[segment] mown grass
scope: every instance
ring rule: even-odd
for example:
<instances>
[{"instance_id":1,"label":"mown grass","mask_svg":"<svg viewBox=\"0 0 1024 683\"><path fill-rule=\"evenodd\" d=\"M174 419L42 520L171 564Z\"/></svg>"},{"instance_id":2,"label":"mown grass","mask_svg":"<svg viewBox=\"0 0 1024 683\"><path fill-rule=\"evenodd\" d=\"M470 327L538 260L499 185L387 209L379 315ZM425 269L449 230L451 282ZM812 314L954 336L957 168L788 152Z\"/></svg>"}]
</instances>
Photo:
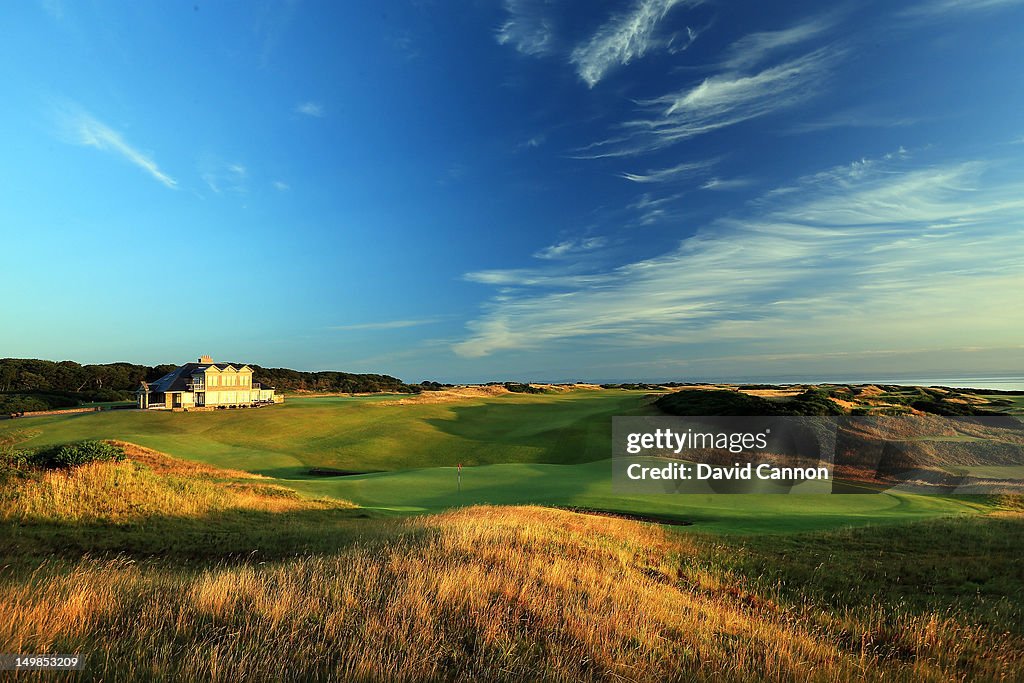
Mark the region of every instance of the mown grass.
<instances>
[{"instance_id":1,"label":"mown grass","mask_svg":"<svg viewBox=\"0 0 1024 683\"><path fill-rule=\"evenodd\" d=\"M151 412L121 411L0 422L0 445L35 447L81 439L114 438L138 443L184 459L263 474L307 497L350 500L364 507L360 514L428 513L474 504L532 504L588 508L662 517L725 533L784 533L987 511L988 505L973 499L899 495L827 496L731 496L709 495L627 496L612 491L609 458L612 416L651 412L650 397L642 392L621 390L578 390L565 393L468 398L452 404L379 405L380 397L323 397L298 399L267 409L165 414ZM388 470L363 476L312 477L311 467L355 471ZM206 525L211 529L236 526L222 519L239 515L220 513ZM461 490L456 486L456 464L464 464ZM110 534L110 543L118 543L119 534Z\"/></svg>"},{"instance_id":2,"label":"mown grass","mask_svg":"<svg viewBox=\"0 0 1024 683\"><path fill-rule=\"evenodd\" d=\"M670 495L629 495L613 490L610 460L572 465L510 463L463 468L460 491L455 468L430 468L365 475L287 480L287 485L314 497L334 497L350 500L369 509L386 509L405 512L435 512L454 507L479 504L524 505L528 504L599 509L624 514L638 514L694 524L695 529L734 534L768 533L775 534L871 524L897 524L924 518L983 513L992 509L990 501L976 496L943 497L904 494L826 495L775 495L771 494L719 495L708 486L704 494Z\"/></svg>"},{"instance_id":3,"label":"mown grass","mask_svg":"<svg viewBox=\"0 0 1024 683\"><path fill-rule=\"evenodd\" d=\"M0 571L0 652L78 652L86 658L85 672L45 677L84 680L506 680L510 681L869 680L1012 680L1024 677L1024 578L1018 559L1024 546L1024 521L1019 509L894 526L773 536L724 536L547 508L481 506L404 519L369 519L342 503L303 499L257 475L220 470L127 447L131 461L97 463L59 472L29 472L0 498L0 535L7 564ZM12 544L12 531L34 530L34 547ZM229 536L202 532L229 519ZM161 536L184 536L188 543L155 544ZM105 539L127 533L124 548Z\"/></svg>"},{"instance_id":4,"label":"mown grass","mask_svg":"<svg viewBox=\"0 0 1024 683\"><path fill-rule=\"evenodd\" d=\"M29 448L88 439L121 439L180 457L274 476L295 477L315 466L364 471L513 462L576 463L608 458L612 416L650 412L643 392L613 391L580 391L539 395L513 394L446 404L380 405L379 397L291 398L283 405L259 409L182 413L118 411L0 421L0 443L7 441Z\"/></svg>"}]
</instances>

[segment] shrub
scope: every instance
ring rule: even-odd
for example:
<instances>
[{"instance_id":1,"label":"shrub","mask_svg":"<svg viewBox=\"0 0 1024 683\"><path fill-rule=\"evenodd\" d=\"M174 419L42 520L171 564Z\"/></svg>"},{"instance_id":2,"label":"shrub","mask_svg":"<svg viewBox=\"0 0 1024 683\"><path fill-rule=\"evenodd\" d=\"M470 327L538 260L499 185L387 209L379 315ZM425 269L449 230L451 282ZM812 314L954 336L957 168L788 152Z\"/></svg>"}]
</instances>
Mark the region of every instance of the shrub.
<instances>
[{"instance_id":1,"label":"shrub","mask_svg":"<svg viewBox=\"0 0 1024 683\"><path fill-rule=\"evenodd\" d=\"M69 407L77 404L77 402L70 402L54 396L42 394L0 394L0 414L49 410L59 407Z\"/></svg>"},{"instance_id":2,"label":"shrub","mask_svg":"<svg viewBox=\"0 0 1024 683\"><path fill-rule=\"evenodd\" d=\"M92 462L113 461L120 461L124 459L124 453L122 448L102 441L84 441L82 442L60 445L35 453L29 460L30 464L48 469L69 468L78 466Z\"/></svg>"},{"instance_id":3,"label":"shrub","mask_svg":"<svg viewBox=\"0 0 1024 683\"><path fill-rule=\"evenodd\" d=\"M503 385L506 390L513 393L517 393L538 394L547 393L545 389L522 383L510 382L505 382Z\"/></svg>"},{"instance_id":4,"label":"shrub","mask_svg":"<svg viewBox=\"0 0 1024 683\"><path fill-rule=\"evenodd\" d=\"M821 390L808 390L786 402L776 401L731 390L708 390L686 389L665 395L656 401L656 405L664 412L672 415L691 416L787 416L791 415L806 416L837 415L845 413L840 407L829 399L827 391Z\"/></svg>"}]
</instances>

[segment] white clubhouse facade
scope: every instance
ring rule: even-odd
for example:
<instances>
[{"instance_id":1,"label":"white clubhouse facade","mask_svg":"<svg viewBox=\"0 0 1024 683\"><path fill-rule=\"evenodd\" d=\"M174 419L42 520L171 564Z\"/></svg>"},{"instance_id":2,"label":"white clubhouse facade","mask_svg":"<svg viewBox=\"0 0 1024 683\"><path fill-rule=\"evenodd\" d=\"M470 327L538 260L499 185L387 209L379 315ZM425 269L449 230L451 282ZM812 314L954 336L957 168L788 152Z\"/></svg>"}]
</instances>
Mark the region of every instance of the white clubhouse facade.
<instances>
[{"instance_id":1,"label":"white clubhouse facade","mask_svg":"<svg viewBox=\"0 0 1024 683\"><path fill-rule=\"evenodd\" d=\"M139 408L173 410L206 409L258 406L281 402L283 397L277 396L274 389L252 382L253 370L248 365L231 363L215 363L210 356L201 356L196 363L188 363L150 383L142 382L136 393Z\"/></svg>"}]
</instances>

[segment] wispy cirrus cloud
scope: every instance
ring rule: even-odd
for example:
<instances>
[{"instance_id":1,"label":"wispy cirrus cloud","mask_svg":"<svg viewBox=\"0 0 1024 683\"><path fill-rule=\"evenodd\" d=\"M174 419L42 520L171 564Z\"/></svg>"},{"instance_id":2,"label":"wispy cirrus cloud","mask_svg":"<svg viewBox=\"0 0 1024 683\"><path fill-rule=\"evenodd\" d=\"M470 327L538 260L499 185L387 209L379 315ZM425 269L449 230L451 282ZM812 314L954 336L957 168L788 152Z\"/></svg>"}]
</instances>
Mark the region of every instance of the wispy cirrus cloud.
<instances>
[{"instance_id":1,"label":"wispy cirrus cloud","mask_svg":"<svg viewBox=\"0 0 1024 683\"><path fill-rule=\"evenodd\" d=\"M831 17L820 17L808 20L785 29L752 33L737 40L727 49L724 64L728 69L744 69L763 62L768 56L780 50L800 44L821 36L834 26L835 20Z\"/></svg>"},{"instance_id":2,"label":"wispy cirrus cloud","mask_svg":"<svg viewBox=\"0 0 1024 683\"><path fill-rule=\"evenodd\" d=\"M285 192L291 189L290 185L286 182L281 180L276 180L272 182L272 186L279 192Z\"/></svg>"},{"instance_id":3,"label":"wispy cirrus cloud","mask_svg":"<svg viewBox=\"0 0 1024 683\"><path fill-rule=\"evenodd\" d=\"M553 21L550 16L548 3L543 0L505 0L504 4L508 17L506 21L497 31L495 35L498 44L509 45L522 54L537 56L549 54L555 50L555 35Z\"/></svg>"},{"instance_id":4,"label":"wispy cirrus cloud","mask_svg":"<svg viewBox=\"0 0 1024 683\"><path fill-rule=\"evenodd\" d=\"M178 182L162 170L151 156L128 143L120 133L97 119L76 104L66 104L57 108L56 115L62 138L72 144L90 147L116 155L136 166L167 187L174 189L178 187Z\"/></svg>"},{"instance_id":5,"label":"wispy cirrus cloud","mask_svg":"<svg viewBox=\"0 0 1024 683\"><path fill-rule=\"evenodd\" d=\"M200 177L210 190L218 195L226 192L243 194L248 191L247 183L249 172L246 166L237 162L225 162L211 155L206 155L199 161L199 169Z\"/></svg>"},{"instance_id":6,"label":"wispy cirrus cloud","mask_svg":"<svg viewBox=\"0 0 1024 683\"><path fill-rule=\"evenodd\" d=\"M750 178L728 178L726 179L715 177L708 180L700 186L700 189L706 190L723 191L735 190L745 188L753 185L755 181Z\"/></svg>"},{"instance_id":7,"label":"wispy cirrus cloud","mask_svg":"<svg viewBox=\"0 0 1024 683\"><path fill-rule=\"evenodd\" d=\"M663 148L691 138L791 107L812 98L821 88L841 51L821 49L750 75L731 72L706 78L698 85L639 103L641 117L619 124L620 135L590 145L577 151L578 158L595 158L628 156Z\"/></svg>"},{"instance_id":8,"label":"wispy cirrus cloud","mask_svg":"<svg viewBox=\"0 0 1024 683\"><path fill-rule=\"evenodd\" d=\"M904 10L904 16L940 16L950 14L960 14L970 12L1002 9L1022 4L1023 0L926 0Z\"/></svg>"},{"instance_id":9,"label":"wispy cirrus cloud","mask_svg":"<svg viewBox=\"0 0 1024 683\"><path fill-rule=\"evenodd\" d=\"M697 5L701 0L639 0L630 11L614 16L587 41L577 46L570 55L570 62L574 64L581 79L591 87L595 86L612 67L625 65L645 55L655 41L655 28L676 5ZM696 38L696 33L688 33L689 43Z\"/></svg>"},{"instance_id":10,"label":"wispy cirrus cloud","mask_svg":"<svg viewBox=\"0 0 1024 683\"><path fill-rule=\"evenodd\" d=\"M591 237L580 239L563 241L546 247L538 251L533 254L534 258L549 260L566 258L571 256L593 251L606 245L607 241L605 237Z\"/></svg>"},{"instance_id":11,"label":"wispy cirrus cloud","mask_svg":"<svg viewBox=\"0 0 1024 683\"><path fill-rule=\"evenodd\" d=\"M410 328L439 322L440 318L427 318L425 319L409 319L385 321L359 323L331 326L330 330L343 331L387 330Z\"/></svg>"},{"instance_id":12,"label":"wispy cirrus cloud","mask_svg":"<svg viewBox=\"0 0 1024 683\"><path fill-rule=\"evenodd\" d=\"M717 163L717 159L689 162L684 162L671 167L659 169L652 169L642 173L632 173L624 172L619 175L623 178L638 183L658 183L695 176L705 171Z\"/></svg>"},{"instance_id":13,"label":"wispy cirrus cloud","mask_svg":"<svg viewBox=\"0 0 1024 683\"><path fill-rule=\"evenodd\" d=\"M326 110L323 104L315 101L304 101L296 105L294 109L295 113L314 118L323 118L326 114Z\"/></svg>"},{"instance_id":14,"label":"wispy cirrus cloud","mask_svg":"<svg viewBox=\"0 0 1024 683\"><path fill-rule=\"evenodd\" d=\"M958 347L980 339L997 345L1024 335L1024 319L1009 320L998 312L1019 304L1015 297L1024 276L1024 178L999 176L988 163L973 161L912 167L904 154L824 170L761 198L744 215L715 222L668 253L608 270L580 273L530 269L490 271L487 280L506 288L468 328L467 337L453 348L460 356L479 357L509 350L546 349L565 341L577 349L584 338L618 347L673 348L678 353L682 345L712 344L757 353L783 352L854 353L877 347L880 339L891 348L916 348L922 336Z\"/></svg>"},{"instance_id":15,"label":"wispy cirrus cloud","mask_svg":"<svg viewBox=\"0 0 1024 683\"><path fill-rule=\"evenodd\" d=\"M794 124L788 132L796 134L829 130L837 128L885 128L908 127L918 124L926 119L919 117L897 116L886 115L863 108L857 108L836 112L816 120Z\"/></svg>"}]
</instances>

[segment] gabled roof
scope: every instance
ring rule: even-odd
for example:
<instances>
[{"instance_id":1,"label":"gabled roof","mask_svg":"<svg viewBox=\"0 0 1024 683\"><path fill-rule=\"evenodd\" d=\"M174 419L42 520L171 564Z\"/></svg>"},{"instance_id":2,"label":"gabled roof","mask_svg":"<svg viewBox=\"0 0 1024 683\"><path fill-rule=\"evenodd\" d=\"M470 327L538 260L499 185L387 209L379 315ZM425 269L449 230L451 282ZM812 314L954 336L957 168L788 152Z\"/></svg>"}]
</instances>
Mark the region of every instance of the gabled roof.
<instances>
[{"instance_id":1,"label":"gabled roof","mask_svg":"<svg viewBox=\"0 0 1024 683\"><path fill-rule=\"evenodd\" d=\"M244 364L222 363L197 364L194 363L190 364L196 366L196 372L204 371L207 369L215 369L219 371L223 371L229 368L239 371L245 369L251 370L250 366Z\"/></svg>"},{"instance_id":2,"label":"gabled roof","mask_svg":"<svg viewBox=\"0 0 1024 683\"><path fill-rule=\"evenodd\" d=\"M221 371L231 368L239 370L244 369L252 369L245 365L239 365L228 363L188 363L148 384L149 391L165 393L190 390L189 385L193 374L203 373L208 369L214 369Z\"/></svg>"},{"instance_id":3,"label":"gabled roof","mask_svg":"<svg viewBox=\"0 0 1024 683\"><path fill-rule=\"evenodd\" d=\"M177 391L184 391L188 390L187 385L191 380L192 373L197 366L197 363L188 363L180 367L149 384L150 391L163 393Z\"/></svg>"}]
</instances>

